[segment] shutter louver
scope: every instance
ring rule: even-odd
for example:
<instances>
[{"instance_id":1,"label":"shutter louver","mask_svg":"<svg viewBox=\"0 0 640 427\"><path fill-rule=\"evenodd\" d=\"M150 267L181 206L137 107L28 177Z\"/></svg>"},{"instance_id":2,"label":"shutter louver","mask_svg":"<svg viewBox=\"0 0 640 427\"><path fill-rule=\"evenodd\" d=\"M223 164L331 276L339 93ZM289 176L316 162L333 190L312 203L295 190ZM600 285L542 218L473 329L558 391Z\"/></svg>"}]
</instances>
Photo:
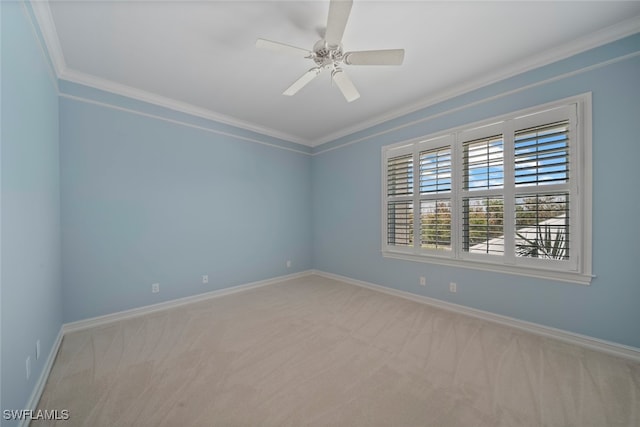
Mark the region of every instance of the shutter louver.
<instances>
[{"instance_id":1,"label":"shutter louver","mask_svg":"<svg viewBox=\"0 0 640 427\"><path fill-rule=\"evenodd\" d=\"M412 199L414 182L413 175L413 154L404 154L387 159L387 244L395 246L413 246L414 240L414 222L413 203Z\"/></svg>"},{"instance_id":2,"label":"shutter louver","mask_svg":"<svg viewBox=\"0 0 640 427\"><path fill-rule=\"evenodd\" d=\"M421 152L419 160L420 170L420 193L424 194L444 192L450 192L452 183L451 179L452 175L451 150L448 148L434 150Z\"/></svg>"},{"instance_id":3,"label":"shutter louver","mask_svg":"<svg viewBox=\"0 0 640 427\"><path fill-rule=\"evenodd\" d=\"M569 177L569 121L564 121L519 131L515 133L514 147L515 153L515 186L533 186L566 183Z\"/></svg>"},{"instance_id":4,"label":"shutter louver","mask_svg":"<svg viewBox=\"0 0 640 427\"><path fill-rule=\"evenodd\" d=\"M473 141L465 142L463 146L464 153L463 160L463 170L464 188L467 190L474 190L502 188L504 184L504 145L502 136L500 135Z\"/></svg>"},{"instance_id":5,"label":"shutter louver","mask_svg":"<svg viewBox=\"0 0 640 427\"><path fill-rule=\"evenodd\" d=\"M562 194L539 194L519 195L516 199L515 207L516 229L516 256L523 257L563 260L568 260L570 247L569 223L570 219L569 210L569 193Z\"/></svg>"},{"instance_id":6,"label":"shutter louver","mask_svg":"<svg viewBox=\"0 0 640 427\"><path fill-rule=\"evenodd\" d=\"M463 142L463 188L465 192L462 201L462 250L468 253L496 255L500 256L504 254L505 241L504 230L504 199L502 195L504 184L504 142L502 134L489 137ZM482 197L465 197L476 191L482 191L496 194Z\"/></svg>"},{"instance_id":7,"label":"shutter louver","mask_svg":"<svg viewBox=\"0 0 640 427\"><path fill-rule=\"evenodd\" d=\"M381 237L382 253L384 257L477 269L586 284L590 283L592 277L592 163L591 94L577 96L513 112L445 130L438 129L432 134L401 141L382 147Z\"/></svg>"},{"instance_id":8,"label":"shutter louver","mask_svg":"<svg viewBox=\"0 0 640 427\"><path fill-rule=\"evenodd\" d=\"M413 192L413 158L412 154L389 158L387 165L387 192L388 196L394 196L411 195Z\"/></svg>"},{"instance_id":9,"label":"shutter louver","mask_svg":"<svg viewBox=\"0 0 640 427\"><path fill-rule=\"evenodd\" d=\"M452 161L451 148L448 146L420 152L419 157L419 163L420 181L419 185L420 207L420 248L434 250L451 250L451 201L450 196L452 188Z\"/></svg>"},{"instance_id":10,"label":"shutter louver","mask_svg":"<svg viewBox=\"0 0 640 427\"><path fill-rule=\"evenodd\" d=\"M421 219L421 247L426 249L447 250L451 250L451 203L450 199L438 199L434 200L422 200L420 205Z\"/></svg>"},{"instance_id":11,"label":"shutter louver","mask_svg":"<svg viewBox=\"0 0 640 427\"><path fill-rule=\"evenodd\" d=\"M400 246L413 246L413 202L388 202L387 223L387 242L389 245Z\"/></svg>"},{"instance_id":12,"label":"shutter louver","mask_svg":"<svg viewBox=\"0 0 640 427\"><path fill-rule=\"evenodd\" d=\"M502 197L477 197L463 199L463 248L464 252L497 255L503 255L505 246L504 237L504 200Z\"/></svg>"},{"instance_id":13,"label":"shutter louver","mask_svg":"<svg viewBox=\"0 0 640 427\"><path fill-rule=\"evenodd\" d=\"M569 121L565 120L516 131L514 141L514 176L516 189L515 208L515 253L516 257L562 260L569 260L570 248L570 237L569 180L570 175L569 130Z\"/></svg>"}]
</instances>

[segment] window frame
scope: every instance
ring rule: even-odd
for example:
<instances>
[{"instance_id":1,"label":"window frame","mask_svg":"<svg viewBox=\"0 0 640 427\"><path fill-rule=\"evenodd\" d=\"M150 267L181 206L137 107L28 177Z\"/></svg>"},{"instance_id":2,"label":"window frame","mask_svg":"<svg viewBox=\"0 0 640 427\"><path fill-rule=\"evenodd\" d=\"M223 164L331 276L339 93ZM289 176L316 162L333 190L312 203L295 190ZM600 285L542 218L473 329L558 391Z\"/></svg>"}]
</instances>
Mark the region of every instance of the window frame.
<instances>
[{"instance_id":1,"label":"window frame","mask_svg":"<svg viewBox=\"0 0 640 427\"><path fill-rule=\"evenodd\" d=\"M381 240L383 257L491 271L589 285L592 278L592 102L590 92L449 129L422 137L400 142L382 147L382 219ZM572 254L568 260L553 260L515 256L515 209L517 196L527 194L543 195L549 193L560 194L562 191L569 193L569 232ZM560 184L515 186L515 163L514 140L517 131L550 123L545 120L569 119L569 174L568 184ZM388 243L387 226L387 210L390 199L387 195L387 159L412 152L413 158L413 222L414 226L413 245L400 247ZM462 202L465 197L504 197L503 218L504 254L500 256L463 251L463 221ZM503 188L473 189L464 189L463 176L463 143L495 136L502 134L503 166ZM451 250L421 248L421 200L438 198L451 199ZM422 198L420 191L420 153L448 146L451 150L452 180L451 191L447 193L434 193Z\"/></svg>"}]
</instances>

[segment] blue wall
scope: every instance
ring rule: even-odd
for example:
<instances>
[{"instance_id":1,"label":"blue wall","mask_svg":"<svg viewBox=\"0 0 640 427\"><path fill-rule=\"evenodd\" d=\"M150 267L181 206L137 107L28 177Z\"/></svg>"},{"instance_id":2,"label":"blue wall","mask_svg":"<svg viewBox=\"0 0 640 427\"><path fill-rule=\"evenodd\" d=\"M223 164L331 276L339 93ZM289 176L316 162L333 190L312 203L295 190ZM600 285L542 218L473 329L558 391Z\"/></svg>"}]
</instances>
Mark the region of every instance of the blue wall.
<instances>
[{"instance_id":1,"label":"blue wall","mask_svg":"<svg viewBox=\"0 0 640 427\"><path fill-rule=\"evenodd\" d=\"M76 85L73 99L64 94L60 103L64 321L69 322L309 269L312 265L310 239L311 230L310 155L289 149L288 143L279 148L221 134L217 128L197 128L164 120L157 117L173 117L172 113L153 111L154 117L119 109L127 100L109 100L116 108L94 103L94 99L104 95L86 89L85 100L76 100L80 90ZM160 293L151 294L151 283L160 283ZM202 284L202 274L209 274L209 285ZM136 106L147 114L151 106ZM292 269L286 269L286 260L292 260Z\"/></svg>"},{"instance_id":2,"label":"blue wall","mask_svg":"<svg viewBox=\"0 0 640 427\"><path fill-rule=\"evenodd\" d=\"M1 2L2 113L1 118L1 229L1 369L2 409L23 409L37 381L62 325L60 257L59 145L57 90L49 62L42 50L37 33L30 23L29 10L20 2ZM27 382L25 363L27 356L31 356L31 376ZM41 340L41 357L35 361L36 342ZM15 421L5 425L15 425Z\"/></svg>"},{"instance_id":3,"label":"blue wall","mask_svg":"<svg viewBox=\"0 0 640 427\"><path fill-rule=\"evenodd\" d=\"M635 266L640 229L633 226L640 204L634 184L640 181L640 143L640 35L636 35L477 90L312 149L68 82L61 82L59 95L37 31L31 24L29 7L17 2L0 2L2 17L2 95L0 199L1 209L0 234L1 408L24 408L63 322L69 322L313 268L640 348L640 283ZM593 92L594 279L590 287L381 257L381 146L584 92ZM32 358L32 379L25 381L25 358ZM35 361L35 340L42 342L42 357ZM458 294L447 292L449 281L458 282ZM417 286L419 275L427 275L428 287ZM158 282L161 292L152 295L150 286ZM201 284L202 274L209 274L209 284Z\"/></svg>"},{"instance_id":4,"label":"blue wall","mask_svg":"<svg viewBox=\"0 0 640 427\"><path fill-rule=\"evenodd\" d=\"M640 348L640 280L637 265L640 228L635 225L640 207L637 184L640 180L640 143L640 33L636 35L472 92L316 148L312 166L313 200L313 238L314 268L393 288ZM381 250L381 146L586 92L593 93L593 273L598 276L587 286L424 263L382 258ZM458 282L458 294L448 293L449 281ZM428 287L419 287L417 278L423 274L427 277Z\"/></svg>"}]
</instances>

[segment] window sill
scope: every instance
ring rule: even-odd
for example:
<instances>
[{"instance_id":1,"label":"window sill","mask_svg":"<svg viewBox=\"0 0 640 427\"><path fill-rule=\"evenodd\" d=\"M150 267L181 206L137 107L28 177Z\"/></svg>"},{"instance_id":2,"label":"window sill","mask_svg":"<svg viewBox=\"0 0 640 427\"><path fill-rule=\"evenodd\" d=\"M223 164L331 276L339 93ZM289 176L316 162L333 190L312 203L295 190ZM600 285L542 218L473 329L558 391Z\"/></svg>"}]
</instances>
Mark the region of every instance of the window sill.
<instances>
[{"instance_id":1,"label":"window sill","mask_svg":"<svg viewBox=\"0 0 640 427\"><path fill-rule=\"evenodd\" d=\"M521 266L488 263L479 261L464 260L426 255L418 255L397 251L382 250L383 257L388 258L435 264L471 269L494 272L558 281L583 285L590 285L593 275L566 271L558 271Z\"/></svg>"}]
</instances>

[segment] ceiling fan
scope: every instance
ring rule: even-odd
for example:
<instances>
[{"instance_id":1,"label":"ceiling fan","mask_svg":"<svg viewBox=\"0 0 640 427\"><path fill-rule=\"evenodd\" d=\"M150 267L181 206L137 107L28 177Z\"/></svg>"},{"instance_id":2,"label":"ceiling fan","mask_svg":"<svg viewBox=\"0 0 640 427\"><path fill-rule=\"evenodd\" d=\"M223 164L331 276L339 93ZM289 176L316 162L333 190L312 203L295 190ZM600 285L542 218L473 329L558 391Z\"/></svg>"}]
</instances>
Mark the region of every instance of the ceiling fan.
<instances>
[{"instance_id":1,"label":"ceiling fan","mask_svg":"<svg viewBox=\"0 0 640 427\"><path fill-rule=\"evenodd\" d=\"M341 42L352 6L353 0L330 0L326 31L323 38L314 44L313 51L296 47L286 44L259 38L256 42L257 47L273 51L291 54L310 59L315 62L315 66L309 70L284 91L283 95L292 96L314 79L325 69L330 70L332 80L340 90L347 101L351 102L359 98L360 94L346 73L342 69L342 65L401 65L404 58L404 49L394 49L344 52Z\"/></svg>"}]
</instances>

